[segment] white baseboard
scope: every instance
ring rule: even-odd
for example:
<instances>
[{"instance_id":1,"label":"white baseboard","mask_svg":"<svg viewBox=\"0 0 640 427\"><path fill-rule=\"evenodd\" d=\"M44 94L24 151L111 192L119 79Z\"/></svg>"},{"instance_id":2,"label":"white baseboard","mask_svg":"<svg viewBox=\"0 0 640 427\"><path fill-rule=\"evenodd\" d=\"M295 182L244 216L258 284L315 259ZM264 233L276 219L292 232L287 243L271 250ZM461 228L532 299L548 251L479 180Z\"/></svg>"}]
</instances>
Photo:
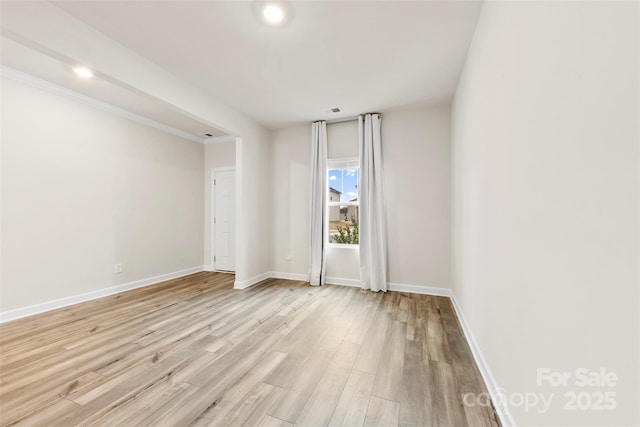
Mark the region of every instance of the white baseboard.
<instances>
[{"instance_id":1,"label":"white baseboard","mask_svg":"<svg viewBox=\"0 0 640 427\"><path fill-rule=\"evenodd\" d=\"M237 281L237 279L234 283L234 289L245 289L258 283L271 277L270 274L272 272L266 272L259 275L252 277L252 278L241 281Z\"/></svg>"},{"instance_id":2,"label":"white baseboard","mask_svg":"<svg viewBox=\"0 0 640 427\"><path fill-rule=\"evenodd\" d=\"M203 267L203 271L212 272L214 271L213 266L209 265L204 265Z\"/></svg>"},{"instance_id":3,"label":"white baseboard","mask_svg":"<svg viewBox=\"0 0 640 427\"><path fill-rule=\"evenodd\" d=\"M388 283L388 290L391 291L430 295L450 297L452 294L451 289L445 288L416 285L393 283ZM324 283L329 284L345 286L356 287L361 288L360 279L352 279L331 277L327 277Z\"/></svg>"},{"instance_id":4,"label":"white baseboard","mask_svg":"<svg viewBox=\"0 0 640 427\"><path fill-rule=\"evenodd\" d=\"M281 279L299 281L303 281L308 282L309 280L309 275L295 273L281 272L271 271L268 276L272 278Z\"/></svg>"},{"instance_id":5,"label":"white baseboard","mask_svg":"<svg viewBox=\"0 0 640 427\"><path fill-rule=\"evenodd\" d=\"M360 280L358 279L339 278L333 277L326 277L325 279L325 283L328 284L346 286L352 287L356 287L360 288Z\"/></svg>"},{"instance_id":6,"label":"white baseboard","mask_svg":"<svg viewBox=\"0 0 640 427\"><path fill-rule=\"evenodd\" d=\"M406 284L392 283L388 283L388 288L390 291L403 292L428 295L450 297L452 296L452 290L448 288L434 287L430 286L416 285Z\"/></svg>"},{"instance_id":7,"label":"white baseboard","mask_svg":"<svg viewBox=\"0 0 640 427\"><path fill-rule=\"evenodd\" d=\"M504 406L503 400L499 398L500 394L498 385L494 378L466 321L462 311L452 291L450 298L455 311L459 320L475 361L480 371L486 386L490 394L498 417L503 427L514 427L516 424L508 408Z\"/></svg>"},{"instance_id":8,"label":"white baseboard","mask_svg":"<svg viewBox=\"0 0 640 427\"><path fill-rule=\"evenodd\" d=\"M151 285L203 271L203 265L191 268L182 270L153 277L139 280L123 284L75 295L54 300L17 309L7 311L0 313L0 323L1 323L57 309L126 291Z\"/></svg>"}]
</instances>

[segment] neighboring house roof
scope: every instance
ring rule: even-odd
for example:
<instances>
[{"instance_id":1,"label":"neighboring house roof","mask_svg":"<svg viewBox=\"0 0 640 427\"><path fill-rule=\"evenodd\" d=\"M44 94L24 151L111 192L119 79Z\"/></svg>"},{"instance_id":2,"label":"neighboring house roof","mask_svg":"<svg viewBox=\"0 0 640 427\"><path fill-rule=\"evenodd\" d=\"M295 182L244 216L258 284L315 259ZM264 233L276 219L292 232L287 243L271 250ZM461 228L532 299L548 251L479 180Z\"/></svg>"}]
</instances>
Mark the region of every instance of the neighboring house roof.
<instances>
[{"instance_id":1,"label":"neighboring house roof","mask_svg":"<svg viewBox=\"0 0 640 427\"><path fill-rule=\"evenodd\" d=\"M330 191L340 195L341 194L342 194L341 192L337 190L332 187L330 187Z\"/></svg>"},{"instance_id":2,"label":"neighboring house roof","mask_svg":"<svg viewBox=\"0 0 640 427\"><path fill-rule=\"evenodd\" d=\"M359 200L356 198L353 199L349 201L351 202L355 202Z\"/></svg>"}]
</instances>

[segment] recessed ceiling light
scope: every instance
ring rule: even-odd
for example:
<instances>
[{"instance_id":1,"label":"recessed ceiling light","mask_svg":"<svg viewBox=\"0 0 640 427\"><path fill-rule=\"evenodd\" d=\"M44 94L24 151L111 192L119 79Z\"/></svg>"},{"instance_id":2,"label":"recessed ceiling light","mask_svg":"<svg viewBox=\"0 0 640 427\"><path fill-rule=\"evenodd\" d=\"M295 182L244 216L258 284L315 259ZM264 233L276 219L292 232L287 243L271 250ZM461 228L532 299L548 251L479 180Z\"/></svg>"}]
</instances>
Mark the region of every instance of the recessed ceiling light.
<instances>
[{"instance_id":1,"label":"recessed ceiling light","mask_svg":"<svg viewBox=\"0 0 640 427\"><path fill-rule=\"evenodd\" d=\"M263 17L266 22L272 25L277 25L283 22L285 16L285 12L282 6L278 4L271 3L266 5L263 9Z\"/></svg>"},{"instance_id":2,"label":"recessed ceiling light","mask_svg":"<svg viewBox=\"0 0 640 427\"><path fill-rule=\"evenodd\" d=\"M89 69L85 67L74 67L73 69L76 75L77 75L82 78L86 78L87 79L93 77L93 72Z\"/></svg>"}]
</instances>

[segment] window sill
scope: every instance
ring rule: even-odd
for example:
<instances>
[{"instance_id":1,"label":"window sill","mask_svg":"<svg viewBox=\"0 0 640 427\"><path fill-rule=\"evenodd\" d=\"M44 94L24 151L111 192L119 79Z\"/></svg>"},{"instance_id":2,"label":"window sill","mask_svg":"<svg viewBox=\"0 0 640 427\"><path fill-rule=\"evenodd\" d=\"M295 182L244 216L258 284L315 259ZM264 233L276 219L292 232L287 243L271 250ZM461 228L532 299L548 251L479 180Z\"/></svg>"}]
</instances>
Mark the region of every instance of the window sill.
<instances>
[{"instance_id":1,"label":"window sill","mask_svg":"<svg viewBox=\"0 0 640 427\"><path fill-rule=\"evenodd\" d=\"M328 243L327 246L327 248L335 248L354 249L359 249L359 245L353 244L344 244Z\"/></svg>"}]
</instances>

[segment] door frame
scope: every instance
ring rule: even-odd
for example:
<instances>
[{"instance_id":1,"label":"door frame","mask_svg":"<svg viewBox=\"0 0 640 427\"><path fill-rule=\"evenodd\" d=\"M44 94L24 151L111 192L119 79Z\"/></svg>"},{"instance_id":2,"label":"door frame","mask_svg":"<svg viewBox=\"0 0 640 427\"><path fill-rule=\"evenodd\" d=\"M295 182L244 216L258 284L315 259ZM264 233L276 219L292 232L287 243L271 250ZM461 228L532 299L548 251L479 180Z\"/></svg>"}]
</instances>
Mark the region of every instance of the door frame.
<instances>
[{"instance_id":1,"label":"door frame","mask_svg":"<svg viewBox=\"0 0 640 427\"><path fill-rule=\"evenodd\" d=\"M228 166L226 167L219 167L211 168L210 179L210 184L211 192L210 196L211 206L210 205L211 213L209 220L210 222L210 263L212 271L217 271L214 258L215 256L215 226L214 222L215 214L215 203L216 187L214 183L215 177L217 172L229 172L231 171L236 172L235 166ZM234 201L237 197L237 175L234 180ZM237 213L235 208L234 211L234 222L237 226ZM236 237L236 233L234 229L234 246L238 247L235 241ZM227 269L221 272L228 272Z\"/></svg>"}]
</instances>

